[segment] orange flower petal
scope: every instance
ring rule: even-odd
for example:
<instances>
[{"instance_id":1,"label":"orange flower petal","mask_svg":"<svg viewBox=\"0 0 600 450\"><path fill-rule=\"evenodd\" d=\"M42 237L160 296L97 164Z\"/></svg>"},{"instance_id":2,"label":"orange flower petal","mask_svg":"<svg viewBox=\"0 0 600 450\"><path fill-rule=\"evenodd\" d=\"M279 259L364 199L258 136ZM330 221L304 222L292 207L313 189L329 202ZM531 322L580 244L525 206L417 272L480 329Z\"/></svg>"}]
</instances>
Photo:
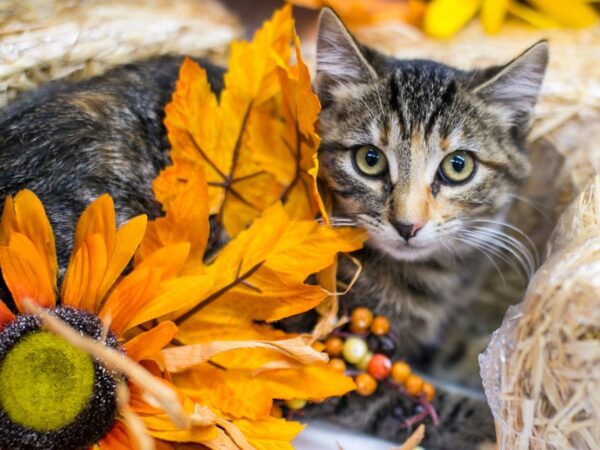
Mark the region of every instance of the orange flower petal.
<instances>
[{"instance_id":1,"label":"orange flower petal","mask_svg":"<svg viewBox=\"0 0 600 450\"><path fill-rule=\"evenodd\" d=\"M54 306L55 302L54 280L50 279L49 273L46 269L46 262L30 239L23 234L14 232L11 236L8 247L0 247L0 263L5 281L11 293L19 311L23 311L23 303L24 299L30 299L42 307L49 307Z\"/></svg>"},{"instance_id":2,"label":"orange flower petal","mask_svg":"<svg viewBox=\"0 0 600 450\"><path fill-rule=\"evenodd\" d=\"M130 340L124 345L127 355L136 362L146 358L158 352L168 345L175 336L177 332L177 327L173 322L165 321L148 331L142 333Z\"/></svg>"},{"instance_id":3,"label":"orange flower petal","mask_svg":"<svg viewBox=\"0 0 600 450\"><path fill-rule=\"evenodd\" d=\"M98 291L104 275L108 261L107 260L107 253L106 244L103 238L100 234L96 233L87 237L72 257L67 270L62 286L61 296L63 304L85 310L95 313L98 296Z\"/></svg>"},{"instance_id":4,"label":"orange flower petal","mask_svg":"<svg viewBox=\"0 0 600 450\"><path fill-rule=\"evenodd\" d=\"M105 275L98 293L98 300L103 298L121 274L135 253L144 235L147 224L147 216L141 215L132 219L126 223L117 231L114 249L109 255L109 260Z\"/></svg>"},{"instance_id":5,"label":"orange flower petal","mask_svg":"<svg viewBox=\"0 0 600 450\"><path fill-rule=\"evenodd\" d=\"M118 421L113 428L98 444L100 450L131 450L135 448L130 440L125 426L123 422Z\"/></svg>"},{"instance_id":6,"label":"orange flower petal","mask_svg":"<svg viewBox=\"0 0 600 450\"><path fill-rule=\"evenodd\" d=\"M104 194L92 202L85 210L80 217L76 228L74 244L74 252L85 242L87 237L96 233L100 234L104 239L106 243L108 254L111 254L114 248L116 239L116 226L114 206L113 200L108 194Z\"/></svg>"},{"instance_id":7,"label":"orange flower petal","mask_svg":"<svg viewBox=\"0 0 600 450\"><path fill-rule=\"evenodd\" d=\"M43 262L43 269L48 272L48 277L52 282L54 289L58 270L55 241L52 228L41 202L33 192L28 190L22 190L16 195L14 199L7 197L4 208L2 219L2 225L0 229L0 244L5 246L9 244L11 233L18 232L26 236L36 248Z\"/></svg>"},{"instance_id":8,"label":"orange flower petal","mask_svg":"<svg viewBox=\"0 0 600 450\"><path fill-rule=\"evenodd\" d=\"M99 313L99 317L104 321L110 324L111 328L118 336L127 329L131 320L138 311L143 306L156 294L162 275L160 270L156 270L144 268L142 269L137 269L123 279L111 294Z\"/></svg>"},{"instance_id":9,"label":"orange flower petal","mask_svg":"<svg viewBox=\"0 0 600 450\"><path fill-rule=\"evenodd\" d=\"M8 245L11 233L19 231L16 215L14 207L14 202L11 196L7 196L5 200L0 229L0 245L4 246Z\"/></svg>"},{"instance_id":10,"label":"orange flower petal","mask_svg":"<svg viewBox=\"0 0 600 450\"><path fill-rule=\"evenodd\" d=\"M14 320L15 318L14 314L8 308L5 303L0 300L0 330L8 323Z\"/></svg>"}]
</instances>

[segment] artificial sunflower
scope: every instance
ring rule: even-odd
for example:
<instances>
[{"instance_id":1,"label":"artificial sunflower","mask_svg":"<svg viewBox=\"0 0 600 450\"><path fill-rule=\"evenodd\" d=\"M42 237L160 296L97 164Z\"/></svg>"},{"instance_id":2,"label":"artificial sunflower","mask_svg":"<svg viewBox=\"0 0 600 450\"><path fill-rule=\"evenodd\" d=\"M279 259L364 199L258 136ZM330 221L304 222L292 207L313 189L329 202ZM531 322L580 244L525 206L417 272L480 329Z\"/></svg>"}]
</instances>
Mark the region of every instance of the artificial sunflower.
<instances>
[{"instance_id":1,"label":"artificial sunflower","mask_svg":"<svg viewBox=\"0 0 600 450\"><path fill-rule=\"evenodd\" d=\"M61 287L59 300L56 295L58 268L53 231L41 203L34 193L26 190L6 199L0 227L0 264L6 284L12 295L12 303L0 302L0 448L62 450L86 448L96 444L98 449L127 449L136 447L126 426L137 420L137 425L144 424L149 433L161 439L194 442L213 439L218 431L208 420L196 420L196 425L178 431L160 407L149 405L144 399L153 396L148 385L135 386L136 377L128 375L132 395L125 404L119 403L118 389L125 384L122 375L42 326L42 317L47 309L81 335L103 343L102 348L115 349L149 369L154 377L137 364L136 371L146 373L145 378L168 390L185 418L198 412L197 406L165 380L159 368L160 352L177 334L177 327L168 321L141 333L132 329L141 310L151 304L156 317L171 312L175 307L170 298L160 294L175 288L185 296L190 279L178 279L177 261L163 256L169 251L185 254L189 247L184 244L159 249L126 275L121 277L144 236L147 219L143 215L134 218L117 230L112 199L107 195L101 196L88 207L78 222L72 256ZM36 305L40 315L26 314L28 302Z\"/></svg>"},{"instance_id":2,"label":"artificial sunflower","mask_svg":"<svg viewBox=\"0 0 600 450\"><path fill-rule=\"evenodd\" d=\"M508 14L538 28L583 28L596 24L598 17L595 10L583 0L571 0L567 2L560 0L531 0L526 3L515 0L433 0L426 6L424 21L424 29L429 35L440 38L446 38L453 35L461 29L479 12L482 26L485 32L489 34L498 33Z\"/></svg>"}]
</instances>

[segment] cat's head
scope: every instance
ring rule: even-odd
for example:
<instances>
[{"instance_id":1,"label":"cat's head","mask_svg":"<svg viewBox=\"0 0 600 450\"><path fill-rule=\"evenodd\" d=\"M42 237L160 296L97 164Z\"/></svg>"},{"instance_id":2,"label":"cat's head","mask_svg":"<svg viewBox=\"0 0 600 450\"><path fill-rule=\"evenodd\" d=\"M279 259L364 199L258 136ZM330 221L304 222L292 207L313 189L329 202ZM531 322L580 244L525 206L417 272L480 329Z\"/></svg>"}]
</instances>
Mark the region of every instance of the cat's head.
<instances>
[{"instance_id":1,"label":"cat's head","mask_svg":"<svg viewBox=\"0 0 600 450\"><path fill-rule=\"evenodd\" d=\"M482 239L476 228L493 228L487 221L501 217L520 183L529 174L530 166L524 144L548 60L547 42L539 42L505 65L469 72L461 71L432 61L420 60L405 61L386 57L357 43L332 11L325 8L320 17L317 53L317 88L323 108L320 119L321 148L319 153L320 175L333 195L336 215L353 219L370 233L369 245L398 259L417 260L429 258L451 247L456 251L473 248L464 240Z\"/></svg>"}]
</instances>

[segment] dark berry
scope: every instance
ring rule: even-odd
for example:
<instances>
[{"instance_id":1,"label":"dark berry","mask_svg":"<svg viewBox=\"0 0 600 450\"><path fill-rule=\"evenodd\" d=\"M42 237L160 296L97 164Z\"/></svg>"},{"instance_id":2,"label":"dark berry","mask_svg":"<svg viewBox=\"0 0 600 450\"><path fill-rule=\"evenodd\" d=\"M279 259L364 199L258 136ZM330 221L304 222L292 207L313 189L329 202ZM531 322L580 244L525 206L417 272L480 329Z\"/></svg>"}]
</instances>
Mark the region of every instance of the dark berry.
<instances>
[{"instance_id":1,"label":"dark berry","mask_svg":"<svg viewBox=\"0 0 600 450\"><path fill-rule=\"evenodd\" d=\"M388 336L379 336L379 345L377 351L379 353L381 353L389 357L393 356L396 350L396 345L393 339Z\"/></svg>"}]
</instances>

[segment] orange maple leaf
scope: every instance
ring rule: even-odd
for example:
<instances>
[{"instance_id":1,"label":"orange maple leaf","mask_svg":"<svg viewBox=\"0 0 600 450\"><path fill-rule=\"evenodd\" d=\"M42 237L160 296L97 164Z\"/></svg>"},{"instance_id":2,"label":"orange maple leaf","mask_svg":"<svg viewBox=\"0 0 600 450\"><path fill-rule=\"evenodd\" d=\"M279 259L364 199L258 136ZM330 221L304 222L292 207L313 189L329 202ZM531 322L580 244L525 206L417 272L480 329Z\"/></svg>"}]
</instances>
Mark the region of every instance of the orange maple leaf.
<instances>
[{"instance_id":1,"label":"orange maple leaf","mask_svg":"<svg viewBox=\"0 0 600 450\"><path fill-rule=\"evenodd\" d=\"M256 34L252 42L237 42L233 44L223 89L218 100L212 91L205 70L189 59L184 60L172 102L166 107L166 124L172 149L171 156L175 166L183 163L204 168L209 187L209 211L215 214L229 236L234 237L270 206L280 200L293 218L314 219L319 212L326 218L316 186L317 165L316 155L320 140L314 128L321 108L318 99L311 89L309 72L301 57L298 39L294 36L291 9L288 5L276 13ZM295 42L297 64L293 66L288 63L292 38Z\"/></svg>"},{"instance_id":2,"label":"orange maple leaf","mask_svg":"<svg viewBox=\"0 0 600 450\"><path fill-rule=\"evenodd\" d=\"M319 305L330 293L318 285L306 282L313 275L333 264L338 252L351 252L361 247L366 235L360 230L329 226L316 183L319 139L315 127L321 107L311 88L309 71L302 60L289 5L277 12L256 34L252 43L235 43L219 101L212 91L205 71L189 59L183 63L173 101L166 107L166 124L169 135L173 165L162 172L153 185L158 200L164 205L165 216L149 223L147 233L136 256L136 266L143 266L160 248L189 245L178 261L179 279L197 280L197 290L185 299L167 291L181 302L179 311L164 316L162 320L171 320L178 326L177 341L181 346L163 350L161 362L178 387L183 387L190 397L237 425L255 448L289 448L289 441L302 428L269 417L274 399L317 399L343 394L354 388L353 380L325 365L326 356L310 347L310 336L295 336L273 328L267 324L306 311ZM230 241L206 255L208 235L223 240L219 228L223 227ZM211 444L218 447L234 436L219 433ZM291 42L295 43L296 65L289 65ZM131 323L141 323L145 317L138 314ZM281 424L279 434L269 431ZM324 224L314 220L321 213ZM209 214L214 217L209 227Z\"/></svg>"}]
</instances>

